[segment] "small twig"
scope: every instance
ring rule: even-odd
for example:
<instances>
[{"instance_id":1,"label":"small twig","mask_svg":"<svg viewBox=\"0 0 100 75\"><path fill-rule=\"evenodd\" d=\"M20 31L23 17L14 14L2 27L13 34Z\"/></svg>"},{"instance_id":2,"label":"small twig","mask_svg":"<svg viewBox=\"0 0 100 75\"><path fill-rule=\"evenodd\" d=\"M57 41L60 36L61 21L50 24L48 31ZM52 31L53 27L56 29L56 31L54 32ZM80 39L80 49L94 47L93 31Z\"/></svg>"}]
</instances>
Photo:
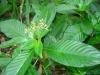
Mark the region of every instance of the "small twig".
<instances>
[{"instance_id":1,"label":"small twig","mask_svg":"<svg viewBox=\"0 0 100 75\"><path fill-rule=\"evenodd\" d=\"M38 70L39 74L42 75L42 64L40 64Z\"/></svg>"},{"instance_id":2,"label":"small twig","mask_svg":"<svg viewBox=\"0 0 100 75\"><path fill-rule=\"evenodd\" d=\"M38 60L39 59L37 59L34 64L33 66L35 66Z\"/></svg>"},{"instance_id":3,"label":"small twig","mask_svg":"<svg viewBox=\"0 0 100 75\"><path fill-rule=\"evenodd\" d=\"M24 0L22 0L20 7L20 20L22 23L22 16L23 10Z\"/></svg>"}]
</instances>

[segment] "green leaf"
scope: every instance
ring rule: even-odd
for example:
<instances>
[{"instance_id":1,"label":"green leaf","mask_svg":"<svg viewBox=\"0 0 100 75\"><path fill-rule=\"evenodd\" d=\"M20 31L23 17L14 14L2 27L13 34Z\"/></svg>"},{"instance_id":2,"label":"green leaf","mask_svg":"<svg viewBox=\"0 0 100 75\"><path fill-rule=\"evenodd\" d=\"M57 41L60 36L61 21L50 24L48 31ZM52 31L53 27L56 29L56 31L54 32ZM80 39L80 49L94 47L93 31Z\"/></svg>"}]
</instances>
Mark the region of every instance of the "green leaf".
<instances>
[{"instance_id":1,"label":"green leaf","mask_svg":"<svg viewBox=\"0 0 100 75\"><path fill-rule=\"evenodd\" d=\"M33 5L34 10L35 8L36 13L35 18L34 16L33 21L37 21L37 22L42 19L43 19L44 23L49 26L50 26L55 17L56 12L55 9L55 5L53 4L49 4L46 6L42 6L44 5L38 6L40 5L34 5L36 6Z\"/></svg>"},{"instance_id":2,"label":"green leaf","mask_svg":"<svg viewBox=\"0 0 100 75\"><path fill-rule=\"evenodd\" d=\"M29 66L28 70L25 75L39 75L39 74L36 70L35 66L30 65L30 68Z\"/></svg>"},{"instance_id":3,"label":"green leaf","mask_svg":"<svg viewBox=\"0 0 100 75\"><path fill-rule=\"evenodd\" d=\"M43 45L41 41L42 40L34 40L34 46L35 52L41 59L42 57L42 55Z\"/></svg>"},{"instance_id":4,"label":"green leaf","mask_svg":"<svg viewBox=\"0 0 100 75\"><path fill-rule=\"evenodd\" d=\"M29 40L25 42L20 44L16 49L15 48L12 54L12 56L13 58L18 55L21 51L22 50L29 50L33 48L34 46L34 42L33 44L34 40Z\"/></svg>"},{"instance_id":5,"label":"green leaf","mask_svg":"<svg viewBox=\"0 0 100 75\"><path fill-rule=\"evenodd\" d=\"M53 59L55 61L62 64L67 66L80 67L84 67L91 66L95 65L100 64L100 52L96 49L91 46L90 46L86 44L81 43L76 41L68 40L64 41L66 40L61 40L55 43L53 43L47 47L45 47L45 50L49 57Z\"/></svg>"},{"instance_id":6,"label":"green leaf","mask_svg":"<svg viewBox=\"0 0 100 75\"><path fill-rule=\"evenodd\" d=\"M76 7L72 5L66 4L60 4L56 6L56 12L64 14L69 13L75 12L74 9L75 11Z\"/></svg>"},{"instance_id":7,"label":"green leaf","mask_svg":"<svg viewBox=\"0 0 100 75\"><path fill-rule=\"evenodd\" d=\"M100 74L100 65L96 65L98 66L94 66L90 68L87 72L87 74L93 75L92 74L96 75Z\"/></svg>"},{"instance_id":8,"label":"green leaf","mask_svg":"<svg viewBox=\"0 0 100 75\"><path fill-rule=\"evenodd\" d=\"M99 31L100 33L100 23L99 23L95 25L95 30Z\"/></svg>"},{"instance_id":9,"label":"green leaf","mask_svg":"<svg viewBox=\"0 0 100 75\"><path fill-rule=\"evenodd\" d=\"M88 16L87 14L86 16L81 18L82 20L82 24L81 22L80 26L82 30L85 34L90 35L93 31L93 26L91 22L88 18L87 16Z\"/></svg>"},{"instance_id":10,"label":"green leaf","mask_svg":"<svg viewBox=\"0 0 100 75\"><path fill-rule=\"evenodd\" d=\"M66 29L64 34L63 39L70 40L81 41L81 42L85 40L87 36L81 31L80 25L74 25L70 26Z\"/></svg>"},{"instance_id":11,"label":"green leaf","mask_svg":"<svg viewBox=\"0 0 100 75\"><path fill-rule=\"evenodd\" d=\"M1 32L5 33L8 37L12 38L21 36L24 37L25 35L25 25L18 21L19 20L9 19L11 20L2 21L0 22L0 26Z\"/></svg>"},{"instance_id":12,"label":"green leaf","mask_svg":"<svg viewBox=\"0 0 100 75\"><path fill-rule=\"evenodd\" d=\"M3 69L2 75L24 75L24 74L28 68L32 60L34 54L34 50L26 50L22 51L19 55L18 53L18 56L17 56L11 60L11 61L4 70Z\"/></svg>"},{"instance_id":13,"label":"green leaf","mask_svg":"<svg viewBox=\"0 0 100 75\"><path fill-rule=\"evenodd\" d=\"M4 67L5 66L10 62L11 58L7 57L0 57L0 67Z\"/></svg>"},{"instance_id":14,"label":"green leaf","mask_svg":"<svg viewBox=\"0 0 100 75\"><path fill-rule=\"evenodd\" d=\"M57 42L57 39L53 36L49 35L45 37L44 40L43 44L44 46L48 46L53 42Z\"/></svg>"},{"instance_id":15,"label":"green leaf","mask_svg":"<svg viewBox=\"0 0 100 75\"><path fill-rule=\"evenodd\" d=\"M27 42L23 43L21 43L21 47L25 50L29 50L33 48L34 46L34 39L29 39Z\"/></svg>"},{"instance_id":16,"label":"green leaf","mask_svg":"<svg viewBox=\"0 0 100 75\"><path fill-rule=\"evenodd\" d=\"M18 19L19 16L18 15L17 2L18 1L14 0L12 2L12 18Z\"/></svg>"},{"instance_id":17,"label":"green leaf","mask_svg":"<svg viewBox=\"0 0 100 75\"><path fill-rule=\"evenodd\" d=\"M0 58L3 57L7 57L6 53L5 53L1 51L0 52Z\"/></svg>"},{"instance_id":18,"label":"green leaf","mask_svg":"<svg viewBox=\"0 0 100 75\"><path fill-rule=\"evenodd\" d=\"M40 26L39 29L38 27L34 33L34 36L39 39L40 39L46 35L49 31L49 29L42 29Z\"/></svg>"},{"instance_id":19,"label":"green leaf","mask_svg":"<svg viewBox=\"0 0 100 75\"><path fill-rule=\"evenodd\" d=\"M52 27L52 31L49 33L57 38L58 39L61 35L62 37L63 32L65 31L69 24L68 25L69 20L65 20L67 19L67 16L65 15L57 15L57 16L54 22L51 26Z\"/></svg>"},{"instance_id":20,"label":"green leaf","mask_svg":"<svg viewBox=\"0 0 100 75\"><path fill-rule=\"evenodd\" d=\"M11 9L11 6L9 5L7 0L2 0L0 4L0 16L1 16Z\"/></svg>"},{"instance_id":21,"label":"green leaf","mask_svg":"<svg viewBox=\"0 0 100 75\"><path fill-rule=\"evenodd\" d=\"M52 26L52 31L50 33L51 35L56 37L56 39L60 39L73 40L80 41L84 41L87 36L85 36L87 35L83 33L81 27L80 28L81 22L80 18L73 16L60 15L59 14L57 18L56 16L56 20L55 20L53 25Z\"/></svg>"},{"instance_id":22,"label":"green leaf","mask_svg":"<svg viewBox=\"0 0 100 75\"><path fill-rule=\"evenodd\" d=\"M71 4L79 7L77 7L77 10L82 11L88 10L87 9L93 1L94 0L72 0L74 1L69 0L65 0L66 3Z\"/></svg>"},{"instance_id":23,"label":"green leaf","mask_svg":"<svg viewBox=\"0 0 100 75\"><path fill-rule=\"evenodd\" d=\"M0 48L5 48L16 45L17 44L27 41L25 40L28 40L23 37L14 37L16 38L12 38L11 40L3 42L0 44Z\"/></svg>"},{"instance_id":24,"label":"green leaf","mask_svg":"<svg viewBox=\"0 0 100 75\"><path fill-rule=\"evenodd\" d=\"M20 53L22 49L22 47L18 46L20 47L18 47L14 49L12 54L12 58L16 57L19 53L20 55Z\"/></svg>"},{"instance_id":25,"label":"green leaf","mask_svg":"<svg viewBox=\"0 0 100 75\"><path fill-rule=\"evenodd\" d=\"M50 66L54 64L53 63L52 61L47 59L48 60L45 60L44 64L43 62L43 67L45 75L52 75L52 71L50 70Z\"/></svg>"},{"instance_id":26,"label":"green leaf","mask_svg":"<svg viewBox=\"0 0 100 75\"><path fill-rule=\"evenodd\" d=\"M88 40L88 44L90 44L94 45L95 44L99 44L100 42L100 35L95 35L97 36L92 37Z\"/></svg>"}]
</instances>

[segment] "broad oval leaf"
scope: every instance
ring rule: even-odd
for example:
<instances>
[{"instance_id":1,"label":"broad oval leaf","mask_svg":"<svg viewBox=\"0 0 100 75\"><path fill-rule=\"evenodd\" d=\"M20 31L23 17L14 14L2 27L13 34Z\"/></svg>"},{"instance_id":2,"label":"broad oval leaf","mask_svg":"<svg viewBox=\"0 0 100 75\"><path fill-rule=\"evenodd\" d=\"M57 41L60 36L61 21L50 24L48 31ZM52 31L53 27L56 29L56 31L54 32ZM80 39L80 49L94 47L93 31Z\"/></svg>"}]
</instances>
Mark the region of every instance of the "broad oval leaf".
<instances>
[{"instance_id":1,"label":"broad oval leaf","mask_svg":"<svg viewBox=\"0 0 100 75\"><path fill-rule=\"evenodd\" d=\"M69 40L63 41L65 40L61 40L55 43L53 43L47 47L45 47L45 51L47 52L48 56L57 62L63 64L67 66L78 67L84 67L91 66L95 65L100 64L100 52L96 49L91 46L89 46L89 45L78 42L77 41Z\"/></svg>"},{"instance_id":2,"label":"broad oval leaf","mask_svg":"<svg viewBox=\"0 0 100 75\"><path fill-rule=\"evenodd\" d=\"M3 70L2 75L24 75L24 74L30 65L31 62L34 54L34 50L28 51L30 50L25 50L19 54L17 55L19 56L17 56L11 60L11 62L7 65L5 69Z\"/></svg>"},{"instance_id":3,"label":"broad oval leaf","mask_svg":"<svg viewBox=\"0 0 100 75\"><path fill-rule=\"evenodd\" d=\"M1 21L0 23L0 27L1 31L7 35L7 36L11 38L21 36L25 36L25 25L23 24L19 21L14 19L12 19L5 21Z\"/></svg>"}]
</instances>

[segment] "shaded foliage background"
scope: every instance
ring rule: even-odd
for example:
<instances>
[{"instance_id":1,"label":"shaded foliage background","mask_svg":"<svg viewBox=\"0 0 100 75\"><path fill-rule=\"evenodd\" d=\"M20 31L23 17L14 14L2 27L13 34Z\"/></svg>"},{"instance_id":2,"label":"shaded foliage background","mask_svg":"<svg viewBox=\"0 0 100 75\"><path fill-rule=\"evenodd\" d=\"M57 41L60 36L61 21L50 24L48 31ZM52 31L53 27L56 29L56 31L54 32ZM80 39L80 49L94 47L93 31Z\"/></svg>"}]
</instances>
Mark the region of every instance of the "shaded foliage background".
<instances>
[{"instance_id":1,"label":"shaded foliage background","mask_svg":"<svg viewBox=\"0 0 100 75\"><path fill-rule=\"evenodd\" d=\"M99 53L100 47L100 0L48 0L0 0L0 52L0 64L2 75L89 75L95 75L100 74L100 51Z\"/></svg>"}]
</instances>

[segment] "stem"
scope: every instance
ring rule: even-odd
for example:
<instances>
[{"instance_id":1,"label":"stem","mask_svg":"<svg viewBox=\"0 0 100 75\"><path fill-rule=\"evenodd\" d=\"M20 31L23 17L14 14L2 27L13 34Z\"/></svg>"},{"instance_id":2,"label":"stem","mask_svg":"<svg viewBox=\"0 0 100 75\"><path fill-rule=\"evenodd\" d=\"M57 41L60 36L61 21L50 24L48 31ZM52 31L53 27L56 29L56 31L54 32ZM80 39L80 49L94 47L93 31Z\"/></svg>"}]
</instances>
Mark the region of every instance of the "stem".
<instances>
[{"instance_id":1,"label":"stem","mask_svg":"<svg viewBox=\"0 0 100 75\"><path fill-rule=\"evenodd\" d=\"M15 19L19 18L17 16L18 11L17 13L17 4L16 0L12 0L13 3L12 4L13 9L12 14L12 18L17 18Z\"/></svg>"},{"instance_id":2,"label":"stem","mask_svg":"<svg viewBox=\"0 0 100 75\"><path fill-rule=\"evenodd\" d=\"M22 16L23 10L24 0L22 0L20 7L20 20L22 23Z\"/></svg>"},{"instance_id":3,"label":"stem","mask_svg":"<svg viewBox=\"0 0 100 75\"><path fill-rule=\"evenodd\" d=\"M38 60L39 59L37 59L34 64L33 66L35 66Z\"/></svg>"},{"instance_id":4,"label":"stem","mask_svg":"<svg viewBox=\"0 0 100 75\"><path fill-rule=\"evenodd\" d=\"M25 4L26 10L25 9L26 15L25 14L26 19L26 24L29 25L29 20L30 8L29 0L26 0Z\"/></svg>"},{"instance_id":5,"label":"stem","mask_svg":"<svg viewBox=\"0 0 100 75\"><path fill-rule=\"evenodd\" d=\"M42 64L40 64L39 67L38 71L40 75L42 75Z\"/></svg>"}]
</instances>

